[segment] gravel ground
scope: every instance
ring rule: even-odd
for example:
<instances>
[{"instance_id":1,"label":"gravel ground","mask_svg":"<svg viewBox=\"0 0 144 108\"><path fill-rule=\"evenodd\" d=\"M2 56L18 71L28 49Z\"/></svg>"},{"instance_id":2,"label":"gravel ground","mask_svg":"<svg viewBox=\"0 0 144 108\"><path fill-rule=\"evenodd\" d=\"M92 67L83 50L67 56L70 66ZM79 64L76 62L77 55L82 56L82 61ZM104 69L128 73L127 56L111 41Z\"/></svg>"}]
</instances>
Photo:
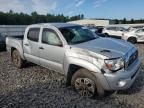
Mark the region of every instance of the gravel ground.
<instances>
[{"instance_id":1,"label":"gravel ground","mask_svg":"<svg viewBox=\"0 0 144 108\"><path fill-rule=\"evenodd\" d=\"M138 108L144 108L144 76L144 67L142 67L141 71L133 86L129 89L124 91L119 91L111 96L103 99L90 99L81 97L76 93L72 89L71 87L66 87L65 84L65 77L62 75L57 73L33 64L29 64L23 69L18 69L16 68L11 64L9 56L7 52L0 52L0 108L46 108L44 107L49 108L47 107L54 108L87 108ZM139 50L139 54L143 64L144 66L144 44L139 44L135 46L137 46Z\"/></svg>"}]
</instances>

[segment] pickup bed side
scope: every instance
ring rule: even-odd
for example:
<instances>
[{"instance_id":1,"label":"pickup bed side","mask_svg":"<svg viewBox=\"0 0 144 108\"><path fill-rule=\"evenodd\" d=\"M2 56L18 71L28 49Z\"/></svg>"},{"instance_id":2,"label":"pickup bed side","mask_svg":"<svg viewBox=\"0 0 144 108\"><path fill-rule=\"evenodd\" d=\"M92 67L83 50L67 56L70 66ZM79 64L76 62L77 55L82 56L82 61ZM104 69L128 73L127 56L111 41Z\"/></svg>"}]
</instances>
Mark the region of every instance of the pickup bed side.
<instances>
[{"instance_id":1,"label":"pickup bed side","mask_svg":"<svg viewBox=\"0 0 144 108\"><path fill-rule=\"evenodd\" d=\"M6 39L7 51L10 52L10 55L14 49L18 50L22 59L25 59L23 53L23 37L21 36L16 36L12 37L7 37Z\"/></svg>"}]
</instances>

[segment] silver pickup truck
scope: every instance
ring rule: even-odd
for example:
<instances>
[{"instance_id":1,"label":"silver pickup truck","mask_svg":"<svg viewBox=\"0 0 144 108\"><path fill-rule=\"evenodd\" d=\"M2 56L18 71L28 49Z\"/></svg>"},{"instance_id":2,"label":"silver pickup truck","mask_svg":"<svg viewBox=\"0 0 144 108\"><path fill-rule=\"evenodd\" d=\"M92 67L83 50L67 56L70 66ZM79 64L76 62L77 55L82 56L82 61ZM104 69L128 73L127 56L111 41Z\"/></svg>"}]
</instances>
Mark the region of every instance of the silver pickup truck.
<instances>
[{"instance_id":1,"label":"silver pickup truck","mask_svg":"<svg viewBox=\"0 0 144 108\"><path fill-rule=\"evenodd\" d=\"M6 42L7 48L11 55L11 59L13 63L16 67L21 68L24 66L25 61L28 61L56 71L61 73L65 75L67 79L66 85L72 85L78 93L84 96L91 97L95 95L100 96L104 96L112 93L112 91L128 89L132 85L136 78L139 72L141 63L138 57L138 50L131 44L123 40L119 40L107 38L102 38L97 36L90 31L85 27L79 25L63 23L51 23L47 24L37 24L28 26L25 31L24 37L10 37L6 38Z\"/></svg>"}]
</instances>

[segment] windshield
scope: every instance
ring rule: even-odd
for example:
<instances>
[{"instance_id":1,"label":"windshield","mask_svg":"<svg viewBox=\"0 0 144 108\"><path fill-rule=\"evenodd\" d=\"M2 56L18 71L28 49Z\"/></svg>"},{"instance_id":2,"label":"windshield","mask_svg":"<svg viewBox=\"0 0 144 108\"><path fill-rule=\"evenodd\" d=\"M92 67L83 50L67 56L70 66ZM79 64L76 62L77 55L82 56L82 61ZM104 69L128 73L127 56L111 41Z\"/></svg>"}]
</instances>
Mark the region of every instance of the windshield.
<instances>
[{"instance_id":1,"label":"windshield","mask_svg":"<svg viewBox=\"0 0 144 108\"><path fill-rule=\"evenodd\" d=\"M97 38L99 36L97 36L85 27L79 26L75 26L73 27L69 27L59 28L59 29L63 35L66 40L68 44L79 44L80 43L89 41Z\"/></svg>"}]
</instances>

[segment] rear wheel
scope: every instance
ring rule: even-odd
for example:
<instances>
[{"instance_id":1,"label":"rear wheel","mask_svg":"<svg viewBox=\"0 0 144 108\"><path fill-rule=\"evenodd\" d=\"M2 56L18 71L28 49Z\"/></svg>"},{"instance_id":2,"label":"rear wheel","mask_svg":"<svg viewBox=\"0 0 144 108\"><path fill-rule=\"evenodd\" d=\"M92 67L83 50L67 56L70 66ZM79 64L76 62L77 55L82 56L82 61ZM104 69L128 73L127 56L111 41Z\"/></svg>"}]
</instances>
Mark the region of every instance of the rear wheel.
<instances>
[{"instance_id":1,"label":"rear wheel","mask_svg":"<svg viewBox=\"0 0 144 108\"><path fill-rule=\"evenodd\" d=\"M130 42L134 44L138 41L137 40L135 37L130 37L129 39L128 37L128 42Z\"/></svg>"},{"instance_id":2,"label":"rear wheel","mask_svg":"<svg viewBox=\"0 0 144 108\"><path fill-rule=\"evenodd\" d=\"M110 37L108 33L104 33L105 37Z\"/></svg>"},{"instance_id":3,"label":"rear wheel","mask_svg":"<svg viewBox=\"0 0 144 108\"><path fill-rule=\"evenodd\" d=\"M18 51L16 50L15 49L12 53L11 58L13 64L18 68L22 68L24 64L24 61L21 57Z\"/></svg>"},{"instance_id":4,"label":"rear wheel","mask_svg":"<svg viewBox=\"0 0 144 108\"><path fill-rule=\"evenodd\" d=\"M87 97L92 97L96 95L94 94L96 94L101 97L104 96L104 90L101 85L94 76L91 72L85 69L81 69L77 71L73 76L71 81L71 85L74 86L74 87L78 93L82 96Z\"/></svg>"},{"instance_id":5,"label":"rear wheel","mask_svg":"<svg viewBox=\"0 0 144 108\"><path fill-rule=\"evenodd\" d=\"M112 91L105 91L105 95L106 97L111 95L115 93L115 90L110 90Z\"/></svg>"}]
</instances>

